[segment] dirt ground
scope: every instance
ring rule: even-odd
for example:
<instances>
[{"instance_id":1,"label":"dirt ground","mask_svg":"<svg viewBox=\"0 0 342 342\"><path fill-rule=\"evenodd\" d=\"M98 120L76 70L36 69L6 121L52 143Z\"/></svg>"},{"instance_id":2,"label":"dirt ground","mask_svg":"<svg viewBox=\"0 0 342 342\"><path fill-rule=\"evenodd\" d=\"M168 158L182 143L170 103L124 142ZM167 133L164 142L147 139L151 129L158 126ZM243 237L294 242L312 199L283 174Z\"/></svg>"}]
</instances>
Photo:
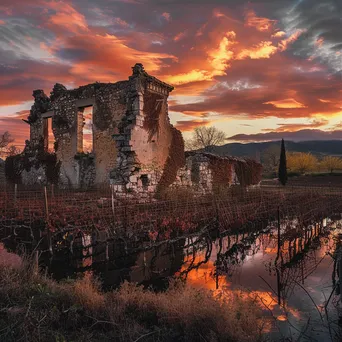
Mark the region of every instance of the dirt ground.
<instances>
[{"instance_id":1,"label":"dirt ground","mask_svg":"<svg viewBox=\"0 0 342 342\"><path fill-rule=\"evenodd\" d=\"M342 173L338 174L318 174L289 177L287 185L292 186L321 186L328 187L326 186L337 187L342 187ZM262 185L278 185L279 183L277 179L266 179L261 182Z\"/></svg>"}]
</instances>

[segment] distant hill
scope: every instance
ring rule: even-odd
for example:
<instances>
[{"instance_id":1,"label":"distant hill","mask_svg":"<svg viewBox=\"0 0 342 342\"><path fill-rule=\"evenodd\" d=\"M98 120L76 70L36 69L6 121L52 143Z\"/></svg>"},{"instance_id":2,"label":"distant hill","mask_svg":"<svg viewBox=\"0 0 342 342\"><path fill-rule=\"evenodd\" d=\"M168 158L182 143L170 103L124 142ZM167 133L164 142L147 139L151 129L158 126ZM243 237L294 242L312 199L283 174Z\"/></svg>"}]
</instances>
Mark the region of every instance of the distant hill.
<instances>
[{"instance_id":1,"label":"distant hill","mask_svg":"<svg viewBox=\"0 0 342 342\"><path fill-rule=\"evenodd\" d=\"M328 141L306 141L300 142L286 141L285 143L287 151L296 152L303 152L307 153L309 152L317 156L331 155L338 156L342 156L342 140L330 140ZM278 145L280 149L280 141L270 141L272 142L250 143L243 144L241 143L230 143L225 145L212 147L212 153L220 155L231 155L239 157L244 157L257 158L262 152L268 148L273 145Z\"/></svg>"}]
</instances>

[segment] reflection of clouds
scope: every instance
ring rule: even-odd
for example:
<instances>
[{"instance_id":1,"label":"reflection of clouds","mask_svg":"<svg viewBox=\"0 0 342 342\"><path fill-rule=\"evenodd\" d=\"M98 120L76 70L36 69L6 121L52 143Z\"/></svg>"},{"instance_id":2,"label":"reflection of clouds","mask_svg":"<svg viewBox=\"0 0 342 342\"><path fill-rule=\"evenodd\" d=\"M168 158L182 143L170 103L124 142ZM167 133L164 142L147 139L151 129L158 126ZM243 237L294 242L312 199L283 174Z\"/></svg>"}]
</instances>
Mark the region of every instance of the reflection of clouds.
<instances>
[{"instance_id":1,"label":"reflection of clouds","mask_svg":"<svg viewBox=\"0 0 342 342\"><path fill-rule=\"evenodd\" d=\"M253 298L262 310L270 310L272 313L278 320L283 321L287 319L286 313L290 314L297 319L301 318L298 310L290 307L286 304L282 307L278 305L276 296L270 291L252 290L250 291L242 289L233 289L232 282L228 281L227 276L218 274L217 273L215 265L213 261L209 259L205 264L205 251L199 251L194 260L191 255L186 257L183 265L180 271L181 275L184 271L187 283L199 288L205 288L211 290L215 297L228 300L232 298L234 294L238 294L242 298L246 300ZM198 266L188 271L189 265ZM266 330L270 332L270 327ZM213 251L214 249L216 246L213 246Z\"/></svg>"}]
</instances>

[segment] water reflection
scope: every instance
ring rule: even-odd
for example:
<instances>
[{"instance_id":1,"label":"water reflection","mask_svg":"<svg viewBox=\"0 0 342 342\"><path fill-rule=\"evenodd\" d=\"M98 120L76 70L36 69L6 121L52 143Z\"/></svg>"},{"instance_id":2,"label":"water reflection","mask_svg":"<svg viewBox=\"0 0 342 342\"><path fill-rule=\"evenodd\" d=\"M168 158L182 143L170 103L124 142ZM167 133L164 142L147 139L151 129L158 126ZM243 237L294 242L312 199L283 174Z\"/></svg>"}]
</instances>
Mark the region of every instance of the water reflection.
<instances>
[{"instance_id":1,"label":"water reflection","mask_svg":"<svg viewBox=\"0 0 342 342\"><path fill-rule=\"evenodd\" d=\"M183 239L170 243L163 243L151 249L149 243L117 241L106 244L92 245L88 236L80 236L74 240L74 253L64 250L45 261L52 275L57 279L76 276L78 272L87 272L101 279L106 290L117 287L125 280L138 283L156 290L164 290L168 285L168 278L175 275L193 286L206 288L212 290L215 296L229 296L234 291L238 291L241 296L251 296L256 299L269 321L270 340L289 339L304 341L331 341L340 334L336 305L339 298L332 291L337 288L336 274L338 269L336 247L339 243L338 235L342 226L342 220L324 220L305 227L297 220L290 220L252 227L240 227L235 232L221 236L206 235ZM84 249L77 249L75 245L81 245ZM325 308L327 301L329 305Z\"/></svg>"},{"instance_id":2,"label":"water reflection","mask_svg":"<svg viewBox=\"0 0 342 342\"><path fill-rule=\"evenodd\" d=\"M304 229L288 230L281 240L281 245L278 250L278 241L277 230L271 227L269 232L263 232L245 237L240 235L224 237L213 243L210 259L204 250L198 250L197 254L186 259L180 274L186 274L186 280L193 285L206 287L218 293L244 289L245 295L257 297L262 308L267 310L273 324L271 335L275 340L282 336L296 339L301 335L301 340L314 341L331 341L339 332L335 308L331 305L326 309L331 311L329 317L324 312L325 304L333 289L331 276L333 260L330 255L334 252L336 245L331 232L323 229L323 224L317 224ZM193 266L189 271L189 264ZM195 263L199 267L193 267Z\"/></svg>"}]
</instances>

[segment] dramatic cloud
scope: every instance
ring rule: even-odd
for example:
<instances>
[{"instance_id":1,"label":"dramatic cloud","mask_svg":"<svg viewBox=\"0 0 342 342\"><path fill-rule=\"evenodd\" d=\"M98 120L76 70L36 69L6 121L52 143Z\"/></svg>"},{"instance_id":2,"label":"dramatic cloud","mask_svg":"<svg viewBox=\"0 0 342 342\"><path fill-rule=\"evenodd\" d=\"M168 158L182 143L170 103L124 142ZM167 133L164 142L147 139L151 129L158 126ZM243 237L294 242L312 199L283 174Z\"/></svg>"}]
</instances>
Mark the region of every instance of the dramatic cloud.
<instances>
[{"instance_id":1,"label":"dramatic cloud","mask_svg":"<svg viewBox=\"0 0 342 342\"><path fill-rule=\"evenodd\" d=\"M248 57L252 59L268 58L272 55L277 52L277 47L273 46L271 41L263 41L249 49L244 49L238 54L237 59L244 59Z\"/></svg>"},{"instance_id":2,"label":"dramatic cloud","mask_svg":"<svg viewBox=\"0 0 342 342\"><path fill-rule=\"evenodd\" d=\"M175 127L180 130L185 132L186 131L191 131L195 128L197 127L209 125L210 123L210 121L206 120L183 120L181 121L177 121L177 123Z\"/></svg>"},{"instance_id":3,"label":"dramatic cloud","mask_svg":"<svg viewBox=\"0 0 342 342\"><path fill-rule=\"evenodd\" d=\"M191 115L198 112L214 112L225 117L236 117L258 119L267 117L290 118L307 118L323 115L327 119L341 112L342 102L341 94L337 91L342 88L342 82L340 77L327 73L312 62L297 60L284 55L277 54L271 63L266 59L251 60L247 59L234 63L222 81L202 92L203 101L200 102L174 105L170 106L173 111Z\"/></svg>"},{"instance_id":4,"label":"dramatic cloud","mask_svg":"<svg viewBox=\"0 0 342 342\"><path fill-rule=\"evenodd\" d=\"M246 25L251 27L255 27L257 30L262 31L269 31L274 26L276 22L275 20L271 20L267 18L257 17L254 11L252 10L251 10L247 12L246 17Z\"/></svg>"},{"instance_id":5,"label":"dramatic cloud","mask_svg":"<svg viewBox=\"0 0 342 342\"><path fill-rule=\"evenodd\" d=\"M243 2L239 0L188 1L174 0L70 0L66 1L50 0L2 0L0 8L0 114L1 126L18 133L17 141L23 143L29 127L21 120L21 114L8 115L10 106L22 104L32 100L32 90L43 89L48 95L56 81L70 88L97 81L114 82L127 78L131 73L131 67L137 62L143 63L147 71L162 80L175 86L170 103L170 110L178 127L185 132L214 120L216 125L231 120L229 129L238 133L273 134L297 131L307 132L307 128L335 129L339 131L336 120L342 113L342 22L339 17L342 12L342 2L334 0L280 0L276 1L254 0ZM278 120L276 124L269 125L271 119ZM245 120L250 120L251 126L246 126ZM265 133L267 127L273 130Z\"/></svg>"},{"instance_id":6,"label":"dramatic cloud","mask_svg":"<svg viewBox=\"0 0 342 342\"><path fill-rule=\"evenodd\" d=\"M270 104L277 108L305 108L306 106L300 103L294 99L292 98L288 99L287 99L276 101L271 101L263 103L265 104Z\"/></svg>"}]
</instances>

